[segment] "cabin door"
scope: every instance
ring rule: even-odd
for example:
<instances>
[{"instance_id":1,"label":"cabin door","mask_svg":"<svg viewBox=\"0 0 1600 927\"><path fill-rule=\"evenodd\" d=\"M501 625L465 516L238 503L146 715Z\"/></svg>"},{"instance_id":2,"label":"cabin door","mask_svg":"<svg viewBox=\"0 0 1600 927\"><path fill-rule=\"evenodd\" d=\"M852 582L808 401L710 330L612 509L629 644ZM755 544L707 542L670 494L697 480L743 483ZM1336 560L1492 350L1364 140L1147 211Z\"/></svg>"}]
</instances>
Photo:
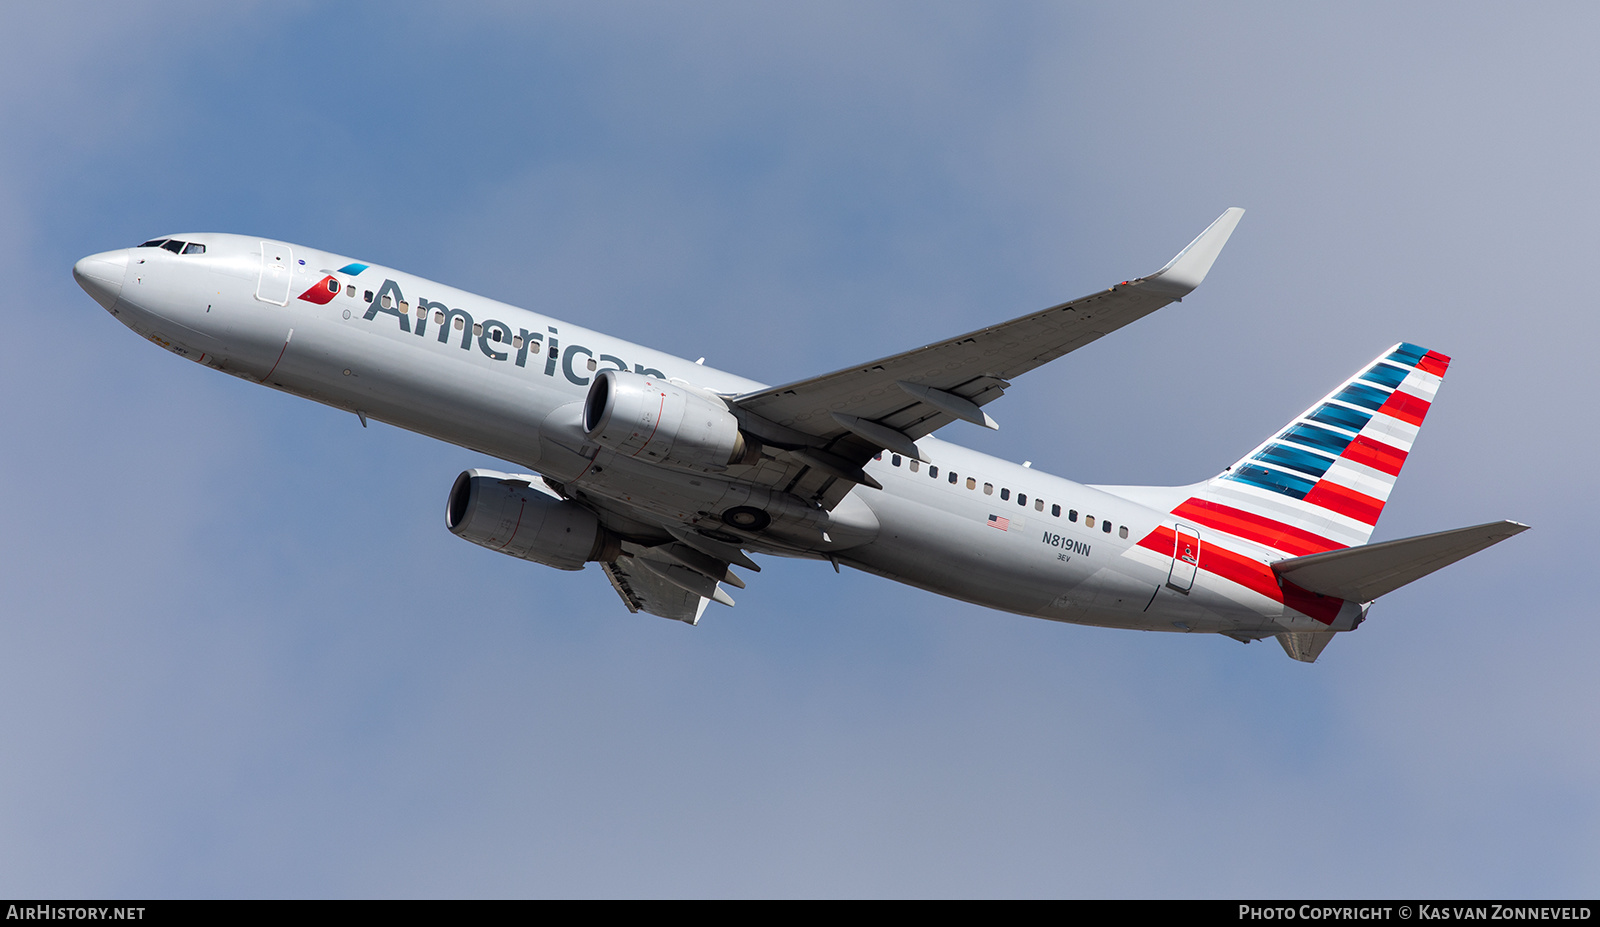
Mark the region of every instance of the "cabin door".
<instances>
[{"instance_id":1,"label":"cabin door","mask_svg":"<svg viewBox=\"0 0 1600 927\"><path fill-rule=\"evenodd\" d=\"M263 241L261 255L261 272L256 298L265 302L285 307L289 300L292 277L292 254L289 246L278 242Z\"/></svg>"}]
</instances>

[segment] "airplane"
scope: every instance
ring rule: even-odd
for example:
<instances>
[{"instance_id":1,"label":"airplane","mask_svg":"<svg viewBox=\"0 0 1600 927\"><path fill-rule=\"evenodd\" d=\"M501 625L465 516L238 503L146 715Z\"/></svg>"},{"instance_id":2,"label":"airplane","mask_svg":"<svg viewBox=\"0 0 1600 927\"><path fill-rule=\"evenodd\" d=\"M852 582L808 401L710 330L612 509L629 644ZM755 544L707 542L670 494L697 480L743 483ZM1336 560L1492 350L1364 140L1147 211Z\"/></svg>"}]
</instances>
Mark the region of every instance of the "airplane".
<instances>
[{"instance_id":1,"label":"airplane","mask_svg":"<svg viewBox=\"0 0 1600 927\"><path fill-rule=\"evenodd\" d=\"M1376 598L1522 531L1528 526L1501 521L1374 544L1369 539L1450 363L1450 357L1403 341L1386 350L1220 473L1184 487L1084 485L940 440L933 433L957 420L997 429L987 409L1017 378L1189 295L1201 284L1244 212L1231 207L1157 272L1003 323L809 379L771 386L383 266L276 240L219 233L178 234L88 256L74 264L74 278L95 301L131 330L182 357L255 383L454 444L514 464L516 472L472 468L458 475L446 499L446 527L458 537L511 556L568 571L596 562L628 609L697 625L710 602L734 605L726 586L747 587L733 567L760 572L751 554L828 561L989 608L1061 622L1152 631L1220 634L1247 643L1273 636L1292 659L1313 663L1334 636L1358 628Z\"/></svg>"}]
</instances>

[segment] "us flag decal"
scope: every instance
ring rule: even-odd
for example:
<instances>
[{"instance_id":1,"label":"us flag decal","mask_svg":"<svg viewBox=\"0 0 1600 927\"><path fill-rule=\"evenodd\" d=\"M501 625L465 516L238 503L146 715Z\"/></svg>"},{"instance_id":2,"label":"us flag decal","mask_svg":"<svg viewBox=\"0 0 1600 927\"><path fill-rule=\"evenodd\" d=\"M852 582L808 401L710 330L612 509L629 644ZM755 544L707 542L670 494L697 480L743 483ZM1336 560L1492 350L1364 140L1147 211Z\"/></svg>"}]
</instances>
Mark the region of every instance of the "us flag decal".
<instances>
[{"instance_id":1,"label":"us flag decal","mask_svg":"<svg viewBox=\"0 0 1600 927\"><path fill-rule=\"evenodd\" d=\"M988 518L988 525L993 528L996 528L1003 531L1008 531L1009 527L1009 518L991 514Z\"/></svg>"}]
</instances>

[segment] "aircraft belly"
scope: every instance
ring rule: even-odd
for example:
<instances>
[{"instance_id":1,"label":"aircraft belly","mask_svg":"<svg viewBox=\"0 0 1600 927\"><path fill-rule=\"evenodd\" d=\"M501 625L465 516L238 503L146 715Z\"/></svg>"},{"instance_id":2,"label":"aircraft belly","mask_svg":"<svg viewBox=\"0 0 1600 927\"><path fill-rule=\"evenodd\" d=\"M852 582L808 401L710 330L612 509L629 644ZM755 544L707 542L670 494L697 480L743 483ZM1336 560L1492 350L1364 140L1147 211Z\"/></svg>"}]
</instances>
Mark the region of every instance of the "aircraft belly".
<instances>
[{"instance_id":1,"label":"aircraft belly","mask_svg":"<svg viewBox=\"0 0 1600 927\"><path fill-rule=\"evenodd\" d=\"M1087 570L1075 562L1057 562L1055 552L1038 543L1024 516L1013 517L1005 530L988 527L989 508L984 502L934 496L931 504L899 495L892 490L862 495L881 523L876 541L849 553L847 563L919 588L982 605L1025 614L1035 614L1057 596L1060 587L1081 581Z\"/></svg>"},{"instance_id":2,"label":"aircraft belly","mask_svg":"<svg viewBox=\"0 0 1600 927\"><path fill-rule=\"evenodd\" d=\"M1200 581L1185 593L1168 585L1169 564L1136 545L1117 545L1087 530L1062 540L1058 520L1008 514L1003 531L988 518L998 510L991 499L970 499L961 492L941 492L915 480L909 493L892 483L883 491L863 494L883 524L878 541L850 553L846 562L887 578L977 604L1050 620L1090 625L1177 632L1280 631L1285 628L1256 603L1242 603L1218 590L1216 582Z\"/></svg>"},{"instance_id":3,"label":"aircraft belly","mask_svg":"<svg viewBox=\"0 0 1600 927\"><path fill-rule=\"evenodd\" d=\"M120 321L137 334L178 355L197 360L208 353L214 353L222 348L222 343L215 338L169 319L146 311L141 307L125 298L119 298L114 304L111 312Z\"/></svg>"},{"instance_id":4,"label":"aircraft belly","mask_svg":"<svg viewBox=\"0 0 1600 927\"><path fill-rule=\"evenodd\" d=\"M272 376L273 384L324 403L531 467L540 463L539 430L553 398L540 384L436 353L406 337L379 337L333 320L303 318Z\"/></svg>"},{"instance_id":5,"label":"aircraft belly","mask_svg":"<svg viewBox=\"0 0 1600 927\"><path fill-rule=\"evenodd\" d=\"M552 441L545 441L548 472L568 491L596 497L620 507L647 514L664 523L696 527L745 540L752 549L771 548L782 553L826 555L863 545L876 536L878 524L871 510L848 496L831 512L789 494L721 475L674 469L634 460L612 451L589 449L589 458L561 446L551 454ZM758 532L740 534L723 522L720 514L738 507L751 507L765 512L772 522ZM581 465L581 473L567 478L557 473Z\"/></svg>"}]
</instances>

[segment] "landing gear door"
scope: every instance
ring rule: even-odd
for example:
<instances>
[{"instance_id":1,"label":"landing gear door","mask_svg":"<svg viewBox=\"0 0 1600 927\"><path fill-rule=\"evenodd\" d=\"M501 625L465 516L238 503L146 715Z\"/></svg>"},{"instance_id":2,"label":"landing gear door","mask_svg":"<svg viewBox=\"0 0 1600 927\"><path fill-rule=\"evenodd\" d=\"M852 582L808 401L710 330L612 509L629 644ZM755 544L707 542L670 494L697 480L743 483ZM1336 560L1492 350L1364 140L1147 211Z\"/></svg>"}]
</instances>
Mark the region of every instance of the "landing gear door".
<instances>
[{"instance_id":1,"label":"landing gear door","mask_svg":"<svg viewBox=\"0 0 1600 927\"><path fill-rule=\"evenodd\" d=\"M1174 550L1168 585L1180 591L1187 592L1192 588L1198 565L1200 554L1200 541L1197 528L1179 523L1174 525Z\"/></svg>"},{"instance_id":2,"label":"landing gear door","mask_svg":"<svg viewBox=\"0 0 1600 927\"><path fill-rule=\"evenodd\" d=\"M261 274L256 295L258 300L280 306L286 306L289 300L292 277L292 255L290 247L282 243L263 241L261 255Z\"/></svg>"}]
</instances>

